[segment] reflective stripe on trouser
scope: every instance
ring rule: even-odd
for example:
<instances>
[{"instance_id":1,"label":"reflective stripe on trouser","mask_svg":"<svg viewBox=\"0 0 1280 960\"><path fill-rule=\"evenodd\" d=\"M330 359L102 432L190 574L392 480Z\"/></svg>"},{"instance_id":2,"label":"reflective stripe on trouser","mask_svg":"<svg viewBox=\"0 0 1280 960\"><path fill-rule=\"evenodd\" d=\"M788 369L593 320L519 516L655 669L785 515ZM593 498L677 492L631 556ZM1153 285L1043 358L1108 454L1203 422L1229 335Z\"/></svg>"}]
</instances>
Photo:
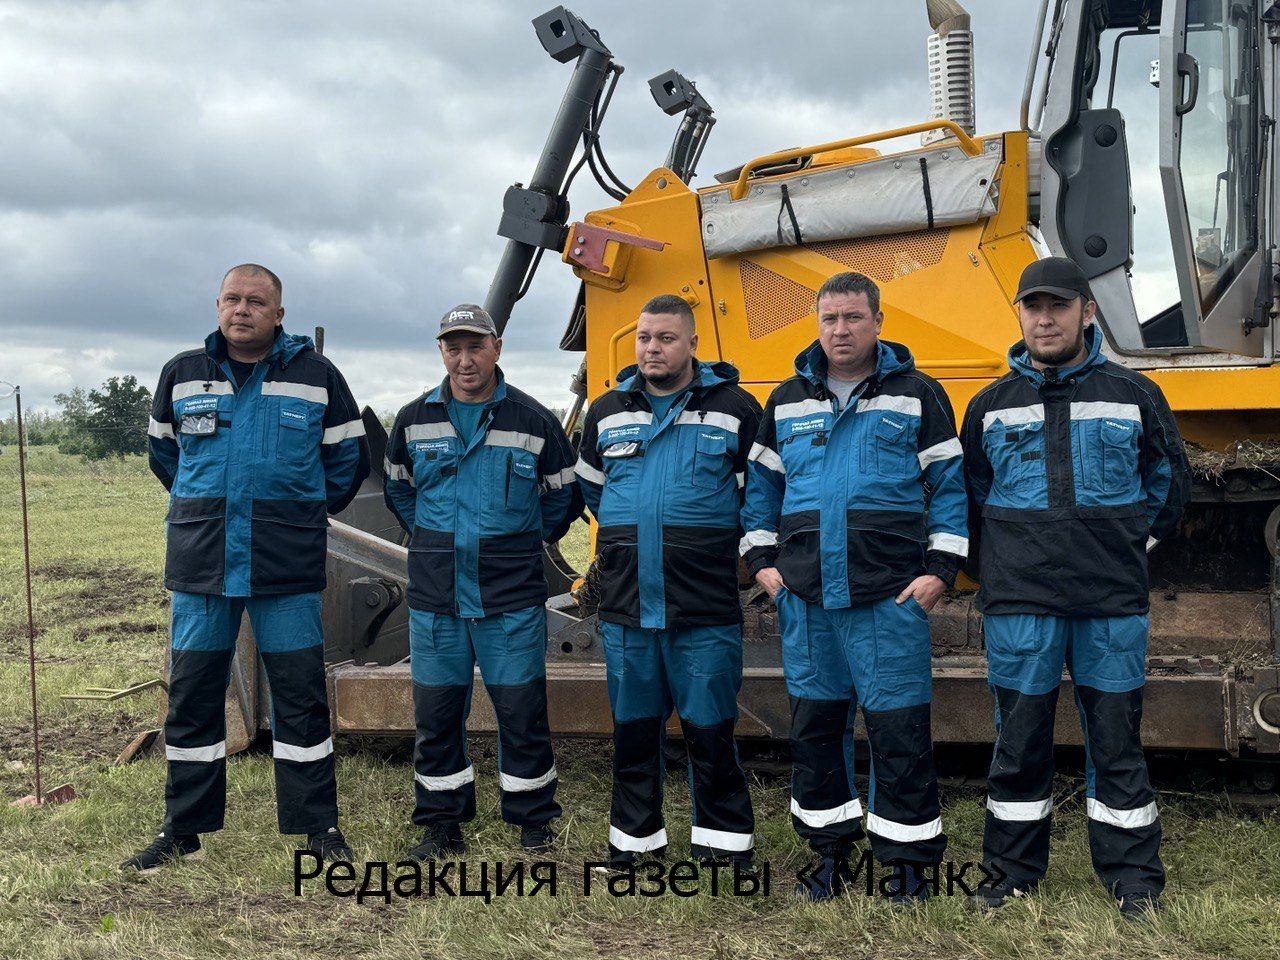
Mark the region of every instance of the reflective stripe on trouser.
<instances>
[{"instance_id":1,"label":"reflective stripe on trouser","mask_svg":"<svg viewBox=\"0 0 1280 960\"><path fill-rule=\"evenodd\" d=\"M243 613L247 610L271 692L278 826L284 834L319 832L337 824L336 780L324 668L319 593L244 598L174 592L173 596L168 715L165 724L166 754L169 762L166 786L166 830L178 834L204 833L222 828L225 808L225 694Z\"/></svg>"},{"instance_id":2,"label":"reflective stripe on trouser","mask_svg":"<svg viewBox=\"0 0 1280 960\"><path fill-rule=\"evenodd\" d=\"M499 774L503 820L520 825L543 824L562 812L554 798L558 783L547 716L545 668L546 631L545 608L539 605L483 618L463 618L417 610L410 610L410 654L416 731L414 761L415 797L414 824L465 822L476 816L474 770L466 750L466 720L469 714L475 665L479 665L499 726Z\"/></svg>"},{"instance_id":3,"label":"reflective stripe on trouser","mask_svg":"<svg viewBox=\"0 0 1280 960\"><path fill-rule=\"evenodd\" d=\"M783 644L783 663L792 707L792 825L814 850L848 846L863 835L863 809L853 784L854 760L852 733L855 708L860 700L868 732L871 777L866 826L873 853L882 863L903 860L926 863L939 862L945 849L930 727L931 665L928 618L913 600L898 605L893 597L831 612L802 600L783 588L776 598Z\"/></svg>"},{"instance_id":4,"label":"reflective stripe on trouser","mask_svg":"<svg viewBox=\"0 0 1280 960\"><path fill-rule=\"evenodd\" d=\"M736 697L741 684L741 627L734 625L658 630L601 623L599 628L605 648L608 688L614 723L614 758L609 843L613 850L636 855L658 849L668 843L662 813L666 719L674 709L679 717L689 759L688 772L692 802L691 857L742 857L754 848L754 820L746 779L740 764L733 732L737 716Z\"/></svg>"},{"instance_id":5,"label":"reflective stripe on trouser","mask_svg":"<svg viewBox=\"0 0 1280 960\"><path fill-rule=\"evenodd\" d=\"M984 838L984 860L997 863L1016 881L1031 885L1044 877L1048 863L1053 774L1053 734L1059 686L1040 693L1050 672L1060 678L1064 662L1075 680L1075 698L1086 743L1086 810L1093 867L1108 890L1140 888L1159 892L1164 886L1164 870L1159 857L1161 828L1140 739L1142 693L1132 660L1145 655L1145 618L1067 618L1019 615L985 617L986 642L995 682L997 739L991 768ZM1127 677L1131 690L1098 690L1093 683L1121 686ZM1003 681L1020 685L1024 690L1002 686ZM1132 635L1140 621L1141 642Z\"/></svg>"}]
</instances>

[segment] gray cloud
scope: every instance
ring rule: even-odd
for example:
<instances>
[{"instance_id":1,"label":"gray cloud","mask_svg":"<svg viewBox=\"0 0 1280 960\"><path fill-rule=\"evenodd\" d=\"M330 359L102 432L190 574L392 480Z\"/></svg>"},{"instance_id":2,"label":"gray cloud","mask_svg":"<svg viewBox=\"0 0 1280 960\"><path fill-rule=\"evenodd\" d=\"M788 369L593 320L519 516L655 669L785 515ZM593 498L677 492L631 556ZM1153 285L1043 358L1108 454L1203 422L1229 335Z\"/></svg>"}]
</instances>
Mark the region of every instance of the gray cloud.
<instances>
[{"instance_id":1,"label":"gray cloud","mask_svg":"<svg viewBox=\"0 0 1280 960\"><path fill-rule=\"evenodd\" d=\"M529 22L550 3L289 3L45 2L9 0L0 13L0 319L0 377L24 380L30 403L46 406L55 392L125 372L151 383L166 356L197 343L213 324L212 300L223 268L246 259L269 263L286 281L287 325L303 331L321 323L360 400L392 408L439 375L429 328L454 301L483 298L503 243L494 234L506 185L529 176L570 71L542 53ZM764 152L919 120L927 113L924 3L615 3L586 0L569 5L597 29L627 69L603 133L610 161L624 178L635 182L663 160L675 126L649 100L646 78L674 66L696 80L720 118L701 166L703 178ZM577 283L550 255L508 331L504 366L529 389L550 402L563 402L577 357L555 351ZM979 127L984 131L1013 128L1034 11L1026 0L971 0L978 55ZM583 173L571 197L576 214L610 204Z\"/></svg>"}]
</instances>

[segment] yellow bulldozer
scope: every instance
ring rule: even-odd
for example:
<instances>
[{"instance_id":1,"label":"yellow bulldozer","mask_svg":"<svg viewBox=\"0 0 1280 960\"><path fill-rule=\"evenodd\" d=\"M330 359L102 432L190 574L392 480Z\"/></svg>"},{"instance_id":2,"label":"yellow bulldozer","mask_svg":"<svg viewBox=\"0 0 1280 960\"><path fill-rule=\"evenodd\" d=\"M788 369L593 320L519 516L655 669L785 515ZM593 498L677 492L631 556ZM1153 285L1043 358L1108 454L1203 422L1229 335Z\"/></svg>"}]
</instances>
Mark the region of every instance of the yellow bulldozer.
<instances>
[{"instance_id":1,"label":"yellow bulldozer","mask_svg":"<svg viewBox=\"0 0 1280 960\"><path fill-rule=\"evenodd\" d=\"M649 81L654 100L678 125L665 162L632 187L606 161L599 131L622 72L597 32L561 6L534 20L537 37L556 62L574 65L566 93L531 180L507 190L498 232L509 241L484 306L505 327L546 250L561 258L582 282L560 347L582 356L566 427L572 435L584 409L633 358L633 333L641 304L657 293L677 293L695 310L703 360L730 360L759 400L792 373L792 358L815 337L814 291L832 273L855 269L881 284L886 335L909 344L920 368L942 382L959 414L981 387L1006 372L1006 350L1020 335L1011 299L1022 268L1041 255L1069 255L1084 267L1097 298L1106 354L1158 381L1176 414L1196 474L1195 499L1180 533L1152 552L1151 637L1143 739L1150 750L1233 761L1258 790L1273 791L1280 762L1280 583L1276 544L1280 513L1280 367L1277 363L1276 169L1274 143L1280 3L1257 0L1039 0L1016 129L978 135L973 114L974 33L969 14L952 0L927 0L931 117L909 126L876 132L819 131L822 143L767 152L695 188L695 171L716 118L694 84L674 70ZM332 705L337 733L409 734L412 718L404 589L407 557L400 530L383 505L377 469L363 494L331 527L325 618ZM548 670L552 727L561 734L608 735L610 717L591 592L554 548L548 548ZM963 588L934 613L934 734L940 743L989 744L994 735L980 618ZM738 735L763 740L786 738L790 720L775 613L766 595L744 582L745 664ZM248 736L267 715L250 655L240 658L230 700ZM568 222L567 187L585 165L616 204ZM472 728L494 727L482 684L477 683ZM1059 742L1079 743L1079 729L1065 696ZM366 410L376 465L386 434Z\"/></svg>"}]
</instances>

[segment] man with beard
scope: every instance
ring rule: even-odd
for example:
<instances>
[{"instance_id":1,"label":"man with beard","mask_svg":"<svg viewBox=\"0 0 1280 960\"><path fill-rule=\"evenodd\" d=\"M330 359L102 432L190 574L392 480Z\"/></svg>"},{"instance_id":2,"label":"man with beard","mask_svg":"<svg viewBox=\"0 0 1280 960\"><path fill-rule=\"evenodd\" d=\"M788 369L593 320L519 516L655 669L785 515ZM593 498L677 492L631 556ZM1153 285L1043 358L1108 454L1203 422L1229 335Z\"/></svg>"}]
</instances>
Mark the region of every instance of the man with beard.
<instances>
[{"instance_id":1,"label":"man with beard","mask_svg":"<svg viewBox=\"0 0 1280 960\"><path fill-rule=\"evenodd\" d=\"M978 902L991 907L1035 889L1047 870L1052 800L1054 718L1064 662L1071 674L1086 743L1088 828L1094 869L1127 917L1157 908L1165 876L1159 855L1161 827L1139 737L1148 629L1148 549L1175 530L1189 493L1189 474L1178 430L1164 397L1151 379L1102 357L1095 305L1084 272L1072 260L1048 257L1023 271L1016 299L1024 339L1009 350L1010 373L979 392L967 410L962 429L972 532L978 543L979 608L983 611L990 684L997 702L997 738L990 772L983 859L1008 874L1005 882L979 891Z\"/></svg>"},{"instance_id":2,"label":"man with beard","mask_svg":"<svg viewBox=\"0 0 1280 960\"><path fill-rule=\"evenodd\" d=\"M660 295L644 305L638 319L635 344L637 363L618 372L615 388L593 402L585 422L576 471L587 504L598 522L599 616L614 727L614 771L609 836L609 862L619 869L647 856L659 856L668 842L662 816L663 748L666 721L674 707L680 719L688 752L692 811L691 855L704 863L750 862L755 820L735 744L736 698L742 679L742 613L739 600L736 547L746 459L759 422L760 406L738 384L738 371L726 362L708 363L695 358L698 341L692 308L677 295Z\"/></svg>"}]
</instances>

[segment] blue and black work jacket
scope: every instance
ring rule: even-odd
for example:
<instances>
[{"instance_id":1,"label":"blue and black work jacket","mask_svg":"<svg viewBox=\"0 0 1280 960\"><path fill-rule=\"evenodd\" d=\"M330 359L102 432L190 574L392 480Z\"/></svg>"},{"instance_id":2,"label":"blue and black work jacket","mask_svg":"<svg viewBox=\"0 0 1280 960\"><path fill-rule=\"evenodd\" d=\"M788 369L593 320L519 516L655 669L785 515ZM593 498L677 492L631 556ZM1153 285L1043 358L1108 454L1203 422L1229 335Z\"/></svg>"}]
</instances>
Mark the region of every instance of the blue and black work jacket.
<instances>
[{"instance_id":1,"label":"blue and black work jacket","mask_svg":"<svg viewBox=\"0 0 1280 960\"><path fill-rule=\"evenodd\" d=\"M226 340L219 330L209 335L203 348L179 354L164 365L154 397L149 429L150 467L170 493L164 586L175 591L233 596L314 592L326 587L327 515L346 508L369 472L368 445L358 407L341 373L314 348L310 338L278 331L271 353L255 364L245 383L237 383L228 360Z\"/></svg>"},{"instance_id":2,"label":"blue and black work jacket","mask_svg":"<svg viewBox=\"0 0 1280 960\"><path fill-rule=\"evenodd\" d=\"M817 340L796 358L796 373L771 393L750 458L741 550L751 573L775 565L789 590L806 601L833 610L873 601L901 591L911 580L927 572L951 584L969 549L961 451L949 398L937 382L917 370L907 347L880 339L875 370L840 410L826 386L827 360Z\"/></svg>"},{"instance_id":3,"label":"blue and black work jacket","mask_svg":"<svg viewBox=\"0 0 1280 960\"><path fill-rule=\"evenodd\" d=\"M598 521L597 560L600 583L599 618L607 622L656 629L732 624L742 622L735 546L740 536L739 519L747 456L760 419L760 404L738 385L738 371L730 364L695 361L693 383L658 421L649 403L645 380L635 364L619 372L616 387L592 403L585 421L576 470L586 503Z\"/></svg>"},{"instance_id":4,"label":"blue and black work jacket","mask_svg":"<svg viewBox=\"0 0 1280 960\"><path fill-rule=\"evenodd\" d=\"M385 465L386 502L410 535L408 605L414 609L477 618L545 603L547 596L542 544L559 540L582 511L581 496L574 481L573 454L566 435L554 416L534 398L507 384L499 368L496 390L484 408L476 434L465 445L451 422L448 407L451 397L448 380L401 409L389 437Z\"/></svg>"},{"instance_id":5,"label":"blue and black work jacket","mask_svg":"<svg viewBox=\"0 0 1280 960\"><path fill-rule=\"evenodd\" d=\"M1034 369L1023 341L1013 346L1007 355L1011 371L978 393L965 414L963 432L971 524L977 542L975 575L981 580L977 604L984 612L1049 614L1065 616L1119 616L1145 613L1149 606L1146 550L1175 530L1190 493L1189 469L1176 423L1159 387L1143 374L1107 360L1101 353L1102 338L1096 324L1087 327L1088 356L1078 367Z\"/></svg>"}]
</instances>

